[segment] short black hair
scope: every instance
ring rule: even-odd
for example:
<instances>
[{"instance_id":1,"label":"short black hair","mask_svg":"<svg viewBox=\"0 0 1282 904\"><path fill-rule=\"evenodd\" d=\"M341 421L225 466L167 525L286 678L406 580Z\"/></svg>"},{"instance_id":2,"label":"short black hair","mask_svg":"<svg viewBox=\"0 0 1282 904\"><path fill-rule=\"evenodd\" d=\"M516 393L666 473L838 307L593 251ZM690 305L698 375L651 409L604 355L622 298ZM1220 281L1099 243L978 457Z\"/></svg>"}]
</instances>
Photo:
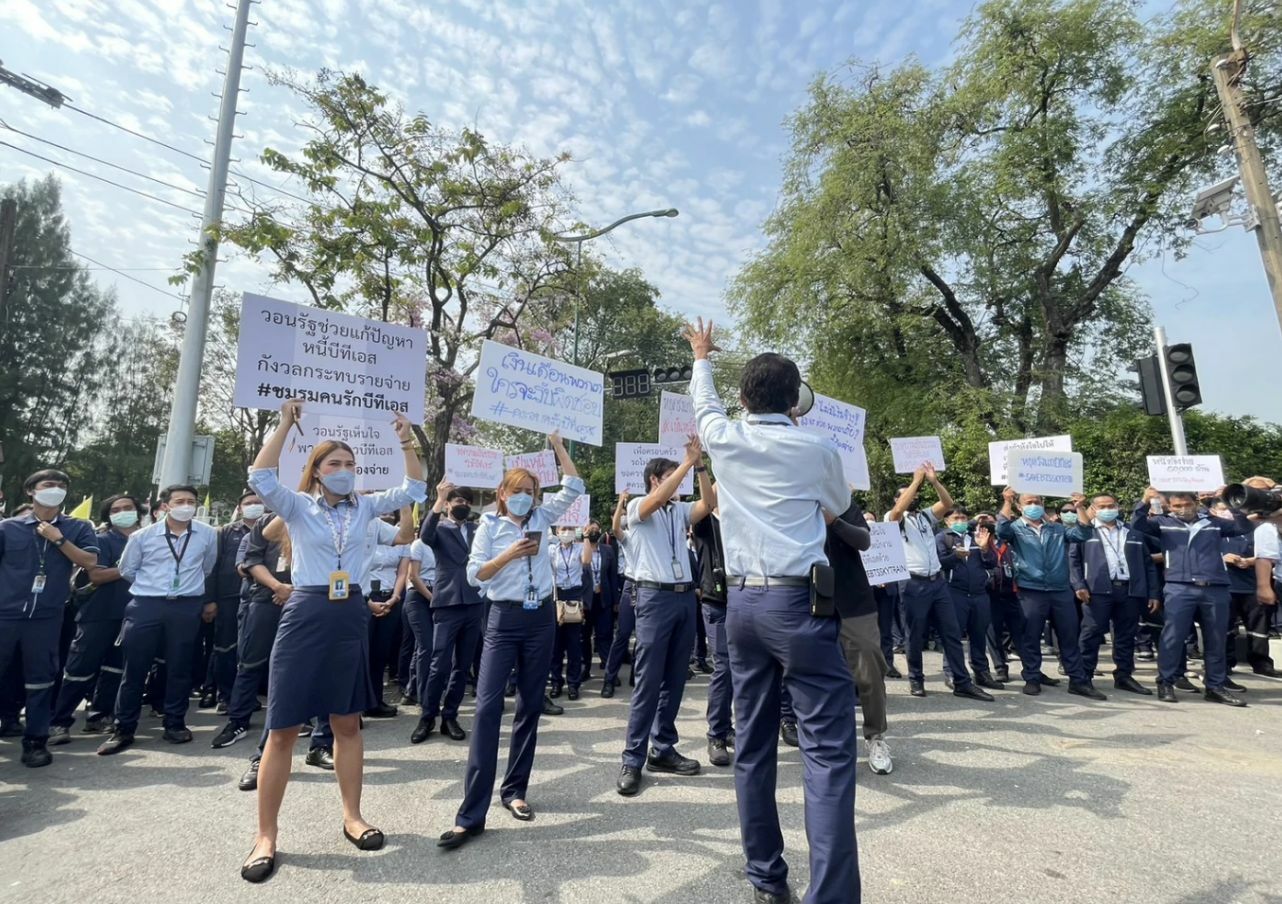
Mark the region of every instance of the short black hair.
<instances>
[{"instance_id":1,"label":"short black hair","mask_svg":"<svg viewBox=\"0 0 1282 904\"><path fill-rule=\"evenodd\" d=\"M945 514L945 518L951 517L955 515L959 515L969 519L970 516L968 511L962 507L958 506L952 508Z\"/></svg>"},{"instance_id":2,"label":"short black hair","mask_svg":"<svg viewBox=\"0 0 1282 904\"><path fill-rule=\"evenodd\" d=\"M261 498L257 492L247 488L243 490L238 499L238 505L248 497L253 496Z\"/></svg>"},{"instance_id":3,"label":"short black hair","mask_svg":"<svg viewBox=\"0 0 1282 904\"><path fill-rule=\"evenodd\" d=\"M117 494L109 497L102 502L99 509L99 523L109 523L112 506L118 501L122 499L128 499L134 506L135 510L141 515L143 512L143 508L138 499L130 494Z\"/></svg>"},{"instance_id":4,"label":"short black hair","mask_svg":"<svg viewBox=\"0 0 1282 904\"><path fill-rule=\"evenodd\" d=\"M189 492L199 500L199 495L198 491L194 486L186 484L175 484L167 487L162 490L160 496L160 500L165 503L168 503L173 494L180 492Z\"/></svg>"},{"instance_id":5,"label":"short black hair","mask_svg":"<svg viewBox=\"0 0 1282 904\"><path fill-rule=\"evenodd\" d=\"M23 487L26 492L31 492L38 483L45 481L57 481L66 486L70 486L70 478L65 472L55 469L42 469L30 475L24 482Z\"/></svg>"},{"instance_id":6,"label":"short black hair","mask_svg":"<svg viewBox=\"0 0 1282 904\"><path fill-rule=\"evenodd\" d=\"M678 467L678 462L667 458L659 457L650 460L645 467L643 477L646 494L650 491L651 477L657 477L661 480Z\"/></svg>"},{"instance_id":7,"label":"short black hair","mask_svg":"<svg viewBox=\"0 0 1282 904\"><path fill-rule=\"evenodd\" d=\"M753 414L776 413L788 414L798 401L801 382L801 376L796 364L789 359L776 353L763 353L752 358L744 367L740 382L740 391L748 412Z\"/></svg>"},{"instance_id":8,"label":"short black hair","mask_svg":"<svg viewBox=\"0 0 1282 904\"><path fill-rule=\"evenodd\" d=\"M474 492L469 488L456 486L450 492L447 498L447 501L455 499L462 499L470 505L474 504Z\"/></svg>"},{"instance_id":9,"label":"short black hair","mask_svg":"<svg viewBox=\"0 0 1282 904\"><path fill-rule=\"evenodd\" d=\"M1175 499L1189 499L1196 503L1198 501L1198 497L1195 492L1187 491L1173 491L1165 494L1168 502Z\"/></svg>"}]
</instances>

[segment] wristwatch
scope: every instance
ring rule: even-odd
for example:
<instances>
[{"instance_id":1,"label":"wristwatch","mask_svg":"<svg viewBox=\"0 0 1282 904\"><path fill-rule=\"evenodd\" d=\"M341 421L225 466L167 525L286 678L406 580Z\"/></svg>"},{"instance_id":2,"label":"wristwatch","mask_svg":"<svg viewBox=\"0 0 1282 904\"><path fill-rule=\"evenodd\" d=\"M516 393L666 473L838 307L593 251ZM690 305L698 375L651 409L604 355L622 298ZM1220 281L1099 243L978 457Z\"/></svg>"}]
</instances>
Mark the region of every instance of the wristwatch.
<instances>
[{"instance_id":1,"label":"wristwatch","mask_svg":"<svg viewBox=\"0 0 1282 904\"><path fill-rule=\"evenodd\" d=\"M57 540L52 542L55 548L61 548L66 542L66 537L61 537Z\"/></svg>"},{"instance_id":2,"label":"wristwatch","mask_svg":"<svg viewBox=\"0 0 1282 904\"><path fill-rule=\"evenodd\" d=\"M693 467L694 473L703 473L707 471L707 467L702 465Z\"/></svg>"}]
</instances>

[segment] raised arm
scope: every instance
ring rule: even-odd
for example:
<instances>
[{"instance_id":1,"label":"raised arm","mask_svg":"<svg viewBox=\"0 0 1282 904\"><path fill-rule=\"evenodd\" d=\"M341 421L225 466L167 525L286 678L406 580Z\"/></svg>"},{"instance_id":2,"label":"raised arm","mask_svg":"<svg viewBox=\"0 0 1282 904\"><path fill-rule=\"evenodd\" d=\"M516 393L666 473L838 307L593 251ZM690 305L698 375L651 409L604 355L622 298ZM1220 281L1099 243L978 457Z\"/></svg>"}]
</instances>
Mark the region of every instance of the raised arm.
<instances>
[{"instance_id":1,"label":"raised arm","mask_svg":"<svg viewBox=\"0 0 1282 904\"><path fill-rule=\"evenodd\" d=\"M278 425L258 453L251 467L253 469L278 469L281 454L288 436L289 430L297 424L302 412L302 402L292 398L281 406Z\"/></svg>"},{"instance_id":2,"label":"raised arm","mask_svg":"<svg viewBox=\"0 0 1282 904\"><path fill-rule=\"evenodd\" d=\"M700 496L691 511L691 523L695 524L701 521L713 512L717 507L716 489L709 476L707 468L701 459L699 464L695 466L696 475Z\"/></svg>"},{"instance_id":3,"label":"raised arm","mask_svg":"<svg viewBox=\"0 0 1282 904\"><path fill-rule=\"evenodd\" d=\"M942 521L949 510L953 508L954 503L953 499L948 491L939 479L934 464L930 462L925 462L922 467L925 479L932 485L938 496L938 501L932 506L931 510L935 516L936 520Z\"/></svg>"},{"instance_id":4,"label":"raised arm","mask_svg":"<svg viewBox=\"0 0 1282 904\"><path fill-rule=\"evenodd\" d=\"M630 497L628 493L624 492L619 495L612 517L611 528L613 535L617 538L625 532L625 518L627 506Z\"/></svg>"},{"instance_id":5,"label":"raised arm","mask_svg":"<svg viewBox=\"0 0 1282 904\"><path fill-rule=\"evenodd\" d=\"M697 432L701 440L709 450L714 449L724 438L730 422L716 390L712 367L709 355L718 349L712 338L713 324L710 320L705 327L700 317L695 324L686 324L683 334L690 344L694 359L690 388L695 414Z\"/></svg>"},{"instance_id":6,"label":"raised arm","mask_svg":"<svg viewBox=\"0 0 1282 904\"><path fill-rule=\"evenodd\" d=\"M564 476L569 477L579 477L579 473L566 448L559 431L549 435L549 440Z\"/></svg>"},{"instance_id":7,"label":"raised arm","mask_svg":"<svg viewBox=\"0 0 1282 904\"><path fill-rule=\"evenodd\" d=\"M686 446L686 456L679 465L639 502L638 519L645 522L677 493L685 476L693 466L701 460L702 448L697 437L691 437Z\"/></svg>"},{"instance_id":8,"label":"raised arm","mask_svg":"<svg viewBox=\"0 0 1282 904\"><path fill-rule=\"evenodd\" d=\"M914 473L912 481L896 500L893 506L886 516L887 522L899 522L917 497L925 477L925 469L919 467Z\"/></svg>"}]
</instances>

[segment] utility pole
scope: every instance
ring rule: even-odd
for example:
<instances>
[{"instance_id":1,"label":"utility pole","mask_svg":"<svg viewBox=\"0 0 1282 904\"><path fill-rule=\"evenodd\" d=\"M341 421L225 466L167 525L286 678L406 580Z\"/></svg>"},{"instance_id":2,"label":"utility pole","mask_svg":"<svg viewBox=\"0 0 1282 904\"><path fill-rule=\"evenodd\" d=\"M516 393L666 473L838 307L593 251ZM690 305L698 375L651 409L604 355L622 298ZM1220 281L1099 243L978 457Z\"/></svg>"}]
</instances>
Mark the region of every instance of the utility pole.
<instances>
[{"instance_id":1,"label":"utility pole","mask_svg":"<svg viewBox=\"0 0 1282 904\"><path fill-rule=\"evenodd\" d=\"M9 266L16 238L17 199L0 199L0 332L7 328L7 298L9 286Z\"/></svg>"},{"instance_id":2,"label":"utility pole","mask_svg":"<svg viewBox=\"0 0 1282 904\"><path fill-rule=\"evenodd\" d=\"M1250 56L1238 40L1235 23L1233 52L1214 60L1211 70L1237 156L1243 188L1255 219L1254 228L1280 327L1282 327L1282 232L1277 205L1272 195L1252 125L1246 112L1240 84Z\"/></svg>"},{"instance_id":3,"label":"utility pole","mask_svg":"<svg viewBox=\"0 0 1282 904\"><path fill-rule=\"evenodd\" d=\"M215 233L222 219L245 43L252 0L238 0L220 106L213 156L199 238L199 247L202 258L200 270L192 279L187 316L160 476L160 487L185 482L188 476L195 426L200 377L207 332L218 244Z\"/></svg>"},{"instance_id":4,"label":"utility pole","mask_svg":"<svg viewBox=\"0 0 1282 904\"><path fill-rule=\"evenodd\" d=\"M1154 329L1156 352L1159 365L1162 385L1163 396L1165 400L1174 453L1176 455L1183 456L1188 454L1181 411L1177 406L1170 378L1170 369L1166 353L1166 335L1163 327L1157 325Z\"/></svg>"}]
</instances>

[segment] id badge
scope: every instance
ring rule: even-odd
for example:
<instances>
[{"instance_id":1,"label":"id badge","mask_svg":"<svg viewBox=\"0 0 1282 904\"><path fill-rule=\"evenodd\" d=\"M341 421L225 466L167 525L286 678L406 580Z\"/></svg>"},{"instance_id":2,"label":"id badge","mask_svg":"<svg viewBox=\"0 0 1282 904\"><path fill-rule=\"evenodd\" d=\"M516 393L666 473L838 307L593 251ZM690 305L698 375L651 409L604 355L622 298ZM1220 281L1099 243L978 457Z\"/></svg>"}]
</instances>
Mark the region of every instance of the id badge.
<instances>
[{"instance_id":1,"label":"id badge","mask_svg":"<svg viewBox=\"0 0 1282 904\"><path fill-rule=\"evenodd\" d=\"M350 593L349 580L349 574L344 571L335 571L330 574L328 585L328 597L330 601L340 602L348 599Z\"/></svg>"},{"instance_id":2,"label":"id badge","mask_svg":"<svg viewBox=\"0 0 1282 904\"><path fill-rule=\"evenodd\" d=\"M676 582L679 582L683 581L684 577L682 566L678 559L674 558L672 561L673 574Z\"/></svg>"},{"instance_id":3,"label":"id badge","mask_svg":"<svg viewBox=\"0 0 1282 904\"><path fill-rule=\"evenodd\" d=\"M528 610L535 610L540 609L541 601L538 595L537 590L534 586L528 586L526 596L523 605L523 609Z\"/></svg>"},{"instance_id":4,"label":"id badge","mask_svg":"<svg viewBox=\"0 0 1282 904\"><path fill-rule=\"evenodd\" d=\"M278 557L275 570L278 574L288 570L290 565L289 561L282 555Z\"/></svg>"},{"instance_id":5,"label":"id badge","mask_svg":"<svg viewBox=\"0 0 1282 904\"><path fill-rule=\"evenodd\" d=\"M33 580L31 594L38 594L42 593L46 585L46 575L42 574L37 574Z\"/></svg>"}]
</instances>

